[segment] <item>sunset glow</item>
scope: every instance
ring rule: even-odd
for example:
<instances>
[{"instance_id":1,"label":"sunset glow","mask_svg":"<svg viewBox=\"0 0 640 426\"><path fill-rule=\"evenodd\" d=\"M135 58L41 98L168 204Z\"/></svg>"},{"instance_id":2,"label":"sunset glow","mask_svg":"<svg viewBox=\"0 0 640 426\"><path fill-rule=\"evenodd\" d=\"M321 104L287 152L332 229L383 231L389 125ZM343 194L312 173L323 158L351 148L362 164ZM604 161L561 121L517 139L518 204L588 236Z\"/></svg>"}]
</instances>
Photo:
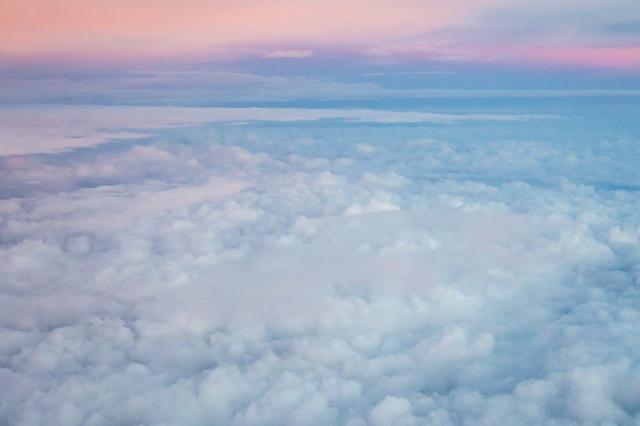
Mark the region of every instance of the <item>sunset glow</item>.
<instances>
[{"instance_id":1,"label":"sunset glow","mask_svg":"<svg viewBox=\"0 0 640 426\"><path fill-rule=\"evenodd\" d=\"M226 60L245 56L266 55L283 50L346 49L356 55L387 51L437 52L439 56L485 62L538 62L554 64L576 64L589 66L634 67L640 65L637 43L629 45L629 36L615 31L616 25L624 25L632 14L640 12L638 3L624 2L624 7L612 6L613 13L601 17L600 22L590 19L561 22L544 22L537 27L527 23L528 19L546 19L539 11L566 13L572 6L585 8L585 3L572 0L555 7L552 2L513 2L506 0L403 0L399 1L377 0L368 2L331 0L322 2L282 0L271 1L243 0L237 2L192 0L177 2L169 0L135 2L126 0L89 2L77 0L57 0L48 2L7 0L0 7L0 52L8 60L42 59L46 61L56 55L72 58L88 56L99 62L110 63L125 61L143 63L150 60L190 58L194 60ZM495 28L502 18L509 21L508 29L520 20L527 32L514 28L513 34L501 34ZM606 2L592 1L595 9L602 9ZM603 36L608 43L604 46L595 41Z\"/></svg>"}]
</instances>

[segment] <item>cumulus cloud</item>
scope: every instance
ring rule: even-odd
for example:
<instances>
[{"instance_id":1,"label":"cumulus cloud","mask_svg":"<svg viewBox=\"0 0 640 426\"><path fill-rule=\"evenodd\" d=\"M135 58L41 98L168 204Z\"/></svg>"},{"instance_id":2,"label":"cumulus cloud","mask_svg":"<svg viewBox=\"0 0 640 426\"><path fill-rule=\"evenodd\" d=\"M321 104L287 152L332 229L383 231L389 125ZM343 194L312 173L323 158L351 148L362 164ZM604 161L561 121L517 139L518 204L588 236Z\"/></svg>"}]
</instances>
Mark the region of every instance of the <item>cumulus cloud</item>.
<instances>
[{"instance_id":1,"label":"cumulus cloud","mask_svg":"<svg viewBox=\"0 0 640 426\"><path fill-rule=\"evenodd\" d=\"M337 424L354 425L633 424L640 421L640 355L638 351L640 252L637 146L628 141L576 143L567 141L488 137L486 141L456 139L456 133L469 125L472 132L509 124L531 129L539 122L513 121L527 114L501 114L490 126L476 127L493 115L342 110L267 110L85 109L89 128L135 128L149 122L145 140L125 139L107 149L2 158L1 169L4 187L0 208L0 423L19 425L110 425L114 424L185 425ZM278 126L219 124L190 128L217 115L224 121L264 119L281 120ZM318 121L305 127L295 120L346 118L341 128ZM449 124L440 134L430 127L405 127L410 123L432 121ZM52 123L71 113L52 107ZM391 132L375 127L387 119L396 124ZM561 118L544 122L564 130Z\"/></svg>"}]
</instances>

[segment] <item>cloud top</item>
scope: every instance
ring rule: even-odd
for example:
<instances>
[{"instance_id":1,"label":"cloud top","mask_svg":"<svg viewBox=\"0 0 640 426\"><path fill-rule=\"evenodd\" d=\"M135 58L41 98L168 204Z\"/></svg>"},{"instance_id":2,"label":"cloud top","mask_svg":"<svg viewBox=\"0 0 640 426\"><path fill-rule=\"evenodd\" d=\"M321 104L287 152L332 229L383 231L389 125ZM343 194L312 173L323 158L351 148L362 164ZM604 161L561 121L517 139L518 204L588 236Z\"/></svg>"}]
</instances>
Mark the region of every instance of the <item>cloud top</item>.
<instances>
[{"instance_id":1,"label":"cloud top","mask_svg":"<svg viewBox=\"0 0 640 426\"><path fill-rule=\"evenodd\" d=\"M393 128L382 128L366 110L307 111L87 108L81 121L89 127L138 126L142 116L154 125L145 139L130 139L99 149L0 158L0 387L0 423L14 425L334 425L636 424L640 420L639 283L640 248L638 150L634 139L605 140L579 132L611 119L594 115L574 126L575 117L538 121L448 121L447 126L413 126L416 112L397 113ZM257 122L194 127L173 125L209 119L214 112L228 119L271 116L284 120L275 125ZM78 112L50 107L42 118L61 123ZM294 122L325 114L350 117L347 122ZM31 118L18 110L9 122L27 124ZM426 118L443 119L434 111Z\"/></svg>"}]
</instances>

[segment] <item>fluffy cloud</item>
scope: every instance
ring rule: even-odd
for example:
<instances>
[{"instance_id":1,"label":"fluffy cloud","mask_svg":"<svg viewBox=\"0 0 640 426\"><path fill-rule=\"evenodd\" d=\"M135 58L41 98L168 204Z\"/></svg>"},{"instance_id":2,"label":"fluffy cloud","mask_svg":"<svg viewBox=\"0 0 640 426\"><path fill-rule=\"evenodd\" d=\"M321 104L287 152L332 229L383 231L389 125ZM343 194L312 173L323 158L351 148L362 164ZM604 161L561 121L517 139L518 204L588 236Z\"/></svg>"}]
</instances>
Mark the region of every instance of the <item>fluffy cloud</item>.
<instances>
[{"instance_id":1,"label":"fluffy cloud","mask_svg":"<svg viewBox=\"0 0 640 426\"><path fill-rule=\"evenodd\" d=\"M146 140L123 140L109 148L42 156L19 156L2 158L3 194L0 213L0 422L14 425L209 424L339 424L352 425L633 424L640 421L640 355L638 351L640 250L637 150L633 143L576 144L526 140L456 141L454 129L466 125L456 121L438 138L427 138L436 132L426 127L388 131L361 123L336 130L318 123L313 130L292 122L273 127L256 125L147 130ZM368 112L348 112L347 117L370 122Z\"/></svg>"}]
</instances>

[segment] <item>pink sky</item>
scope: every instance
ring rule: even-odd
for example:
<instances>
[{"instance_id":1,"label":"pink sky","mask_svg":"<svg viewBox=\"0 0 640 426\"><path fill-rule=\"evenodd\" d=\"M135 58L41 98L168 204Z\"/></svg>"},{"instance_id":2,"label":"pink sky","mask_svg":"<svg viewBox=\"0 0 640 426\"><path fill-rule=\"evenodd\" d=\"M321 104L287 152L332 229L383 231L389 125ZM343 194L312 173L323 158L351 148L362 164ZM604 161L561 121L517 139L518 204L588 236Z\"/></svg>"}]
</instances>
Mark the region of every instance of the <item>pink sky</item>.
<instances>
[{"instance_id":1,"label":"pink sky","mask_svg":"<svg viewBox=\"0 0 640 426\"><path fill-rule=\"evenodd\" d=\"M235 0L111 0L3 0L0 6L0 55L12 59L63 57L96 61L142 61L161 58L205 58L214 60L247 55L299 58L312 56L316 49L346 49L374 57L412 55L457 60L609 66L628 68L640 65L640 50L637 34L594 33L592 28L603 28L623 22L640 9L629 0L619 0L615 6L607 7L603 0L566 0L561 7L548 0L373 0ZM521 28L527 28L527 36L523 40Z\"/></svg>"}]
</instances>

